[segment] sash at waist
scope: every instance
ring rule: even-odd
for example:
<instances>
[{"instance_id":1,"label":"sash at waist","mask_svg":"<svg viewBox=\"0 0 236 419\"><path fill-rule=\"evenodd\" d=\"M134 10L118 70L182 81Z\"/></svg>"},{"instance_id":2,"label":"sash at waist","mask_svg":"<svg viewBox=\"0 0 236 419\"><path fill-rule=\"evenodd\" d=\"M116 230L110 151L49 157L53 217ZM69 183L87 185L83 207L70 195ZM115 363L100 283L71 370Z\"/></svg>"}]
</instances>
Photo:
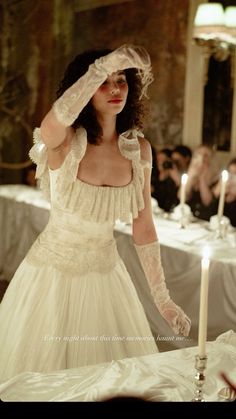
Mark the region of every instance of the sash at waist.
<instances>
[{"instance_id":1,"label":"sash at waist","mask_svg":"<svg viewBox=\"0 0 236 419\"><path fill-rule=\"evenodd\" d=\"M90 272L106 273L112 270L117 262L120 258L118 253L115 239L110 240L106 245L100 246L89 245L89 243L65 244L62 240L56 243L56 242L48 240L44 240L44 237L40 235L29 251L26 257L27 261L38 266L46 266L44 265L52 266L61 271L75 273L81 275Z\"/></svg>"}]
</instances>

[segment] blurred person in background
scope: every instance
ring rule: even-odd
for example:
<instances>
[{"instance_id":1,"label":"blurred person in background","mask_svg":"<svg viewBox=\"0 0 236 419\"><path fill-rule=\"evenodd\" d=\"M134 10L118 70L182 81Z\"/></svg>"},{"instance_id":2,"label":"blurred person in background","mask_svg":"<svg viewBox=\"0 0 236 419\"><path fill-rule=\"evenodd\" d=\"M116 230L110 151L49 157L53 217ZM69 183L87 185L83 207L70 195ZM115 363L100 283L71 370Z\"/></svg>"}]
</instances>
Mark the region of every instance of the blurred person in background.
<instances>
[{"instance_id":1,"label":"blurred person in background","mask_svg":"<svg viewBox=\"0 0 236 419\"><path fill-rule=\"evenodd\" d=\"M184 145L177 145L172 151L171 158L173 163L177 168L181 175L184 173L186 173L189 167L191 161L192 155L192 151L188 146Z\"/></svg>"},{"instance_id":2,"label":"blurred person in background","mask_svg":"<svg viewBox=\"0 0 236 419\"><path fill-rule=\"evenodd\" d=\"M186 187L186 203L189 205L194 216L201 219L209 221L210 217L215 213L212 205L213 193L212 189L217 182L220 172L214 151L211 147L205 144L199 146L195 149L187 172L188 176Z\"/></svg>"},{"instance_id":3,"label":"blurred person in background","mask_svg":"<svg viewBox=\"0 0 236 419\"><path fill-rule=\"evenodd\" d=\"M36 176L35 178L36 172L36 164L32 163L32 164L23 170L23 184L30 185L28 186L36 187L37 185Z\"/></svg>"},{"instance_id":4,"label":"blurred person in background","mask_svg":"<svg viewBox=\"0 0 236 419\"><path fill-rule=\"evenodd\" d=\"M156 199L160 208L164 210L165 212L169 212L178 204L179 200L177 196L177 193L179 185L179 176L178 171L176 167L171 160L172 152L171 148L164 148L158 151L154 147L152 148L153 158L153 166L151 182L152 188L152 197Z\"/></svg>"}]
</instances>

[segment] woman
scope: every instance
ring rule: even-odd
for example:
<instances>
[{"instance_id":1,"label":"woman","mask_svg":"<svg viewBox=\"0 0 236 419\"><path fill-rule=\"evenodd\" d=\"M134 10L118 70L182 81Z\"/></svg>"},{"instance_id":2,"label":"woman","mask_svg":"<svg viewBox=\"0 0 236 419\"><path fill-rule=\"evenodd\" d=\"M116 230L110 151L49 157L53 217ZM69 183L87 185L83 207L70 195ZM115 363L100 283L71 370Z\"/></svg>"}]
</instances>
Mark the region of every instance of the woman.
<instances>
[{"instance_id":1,"label":"woman","mask_svg":"<svg viewBox=\"0 0 236 419\"><path fill-rule=\"evenodd\" d=\"M1 353L0 368L1 378L6 379L22 371L40 371L44 372L75 367L153 353L157 351L144 311L128 273L118 254L113 233L115 219L128 221L131 213L133 220L133 236L135 245L156 303L161 313L176 333L189 334L190 321L181 309L170 298L166 287L160 260L159 246L152 218L150 192L151 147L138 130L141 126L142 106L141 98L151 80L151 69L149 56L143 48L124 46L114 51L91 51L77 56L67 69L59 90L59 97L34 133L35 144L30 153L31 158L37 163L37 176L41 181L41 188L51 199L52 208L49 222L32 247L13 278L3 300L0 314L1 328L0 337Z\"/></svg>"}]
</instances>

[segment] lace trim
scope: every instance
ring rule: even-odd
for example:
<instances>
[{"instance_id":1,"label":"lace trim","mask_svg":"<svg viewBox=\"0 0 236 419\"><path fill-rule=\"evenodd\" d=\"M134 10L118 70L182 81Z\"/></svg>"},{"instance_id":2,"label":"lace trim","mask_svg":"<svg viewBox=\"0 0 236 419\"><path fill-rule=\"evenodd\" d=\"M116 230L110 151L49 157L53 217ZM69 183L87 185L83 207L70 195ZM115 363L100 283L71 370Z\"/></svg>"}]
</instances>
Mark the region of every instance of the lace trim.
<instances>
[{"instance_id":1,"label":"lace trim","mask_svg":"<svg viewBox=\"0 0 236 419\"><path fill-rule=\"evenodd\" d=\"M30 149L29 154L30 159L37 165L35 178L40 181L39 184L44 196L48 200L50 200L50 182L48 169L47 154L47 150L46 146L43 142L41 136L41 132L40 128L35 128L33 132L33 142L34 144L32 148Z\"/></svg>"},{"instance_id":2,"label":"lace trim","mask_svg":"<svg viewBox=\"0 0 236 419\"><path fill-rule=\"evenodd\" d=\"M139 99L141 99L143 95L148 97L147 92L148 86L153 82L154 78L152 73L152 69L150 57L145 48L136 45L128 44L124 44L106 56L101 57L94 62L97 71L105 76L111 74L119 69L122 70L129 68L136 68L142 84L142 89L141 94Z\"/></svg>"},{"instance_id":3,"label":"lace trim","mask_svg":"<svg viewBox=\"0 0 236 419\"><path fill-rule=\"evenodd\" d=\"M78 214L85 220L99 222L103 222L107 221L112 223L118 219L125 222L130 222L131 213L134 219L138 217L138 212L144 208L143 190L144 182L144 169L143 162L146 167L146 162L140 160L140 148L138 136L143 137L143 134L135 130L130 130L119 136L118 144L121 154L126 158L132 161L133 174L133 178L130 184L123 187L106 187L90 185L77 179L78 167L81 160L86 150L87 142L87 132L82 128L77 131L76 136L73 141L72 149L63 165L59 171L56 185L58 200L61 206L65 206L71 211L78 211Z\"/></svg>"},{"instance_id":4,"label":"lace trim","mask_svg":"<svg viewBox=\"0 0 236 419\"><path fill-rule=\"evenodd\" d=\"M48 242L43 240L43 235L41 234L28 252L26 259L29 263L39 267L46 266L52 266L61 271L67 273L69 272L78 275L82 275L91 272L95 272L103 274L107 273L113 270L115 266L120 259L115 242L113 242L106 247L93 249L85 246L76 244L76 246L72 247L65 246L62 244L58 245L57 243Z\"/></svg>"},{"instance_id":5,"label":"lace trim","mask_svg":"<svg viewBox=\"0 0 236 419\"><path fill-rule=\"evenodd\" d=\"M134 245L136 250L144 272L150 287L150 290L155 302L158 306L158 307L161 312L162 306L170 301L169 291L166 286L164 274L161 262L160 248L159 241L154 242L149 244L143 245Z\"/></svg>"},{"instance_id":6,"label":"lace trim","mask_svg":"<svg viewBox=\"0 0 236 419\"><path fill-rule=\"evenodd\" d=\"M74 139L72 141L71 149L64 161L61 167L58 171L58 173L56 185L56 189L59 195L61 194L62 196L66 195L69 190L71 185L77 180L78 167L86 151L87 143L87 135L86 130L81 126L76 132Z\"/></svg>"},{"instance_id":7,"label":"lace trim","mask_svg":"<svg viewBox=\"0 0 236 419\"><path fill-rule=\"evenodd\" d=\"M129 130L119 135L118 144L121 154L126 158L133 161L140 162L141 158L139 140L138 142L138 137L144 137L143 133L142 133L136 129L132 129L134 130Z\"/></svg>"}]
</instances>

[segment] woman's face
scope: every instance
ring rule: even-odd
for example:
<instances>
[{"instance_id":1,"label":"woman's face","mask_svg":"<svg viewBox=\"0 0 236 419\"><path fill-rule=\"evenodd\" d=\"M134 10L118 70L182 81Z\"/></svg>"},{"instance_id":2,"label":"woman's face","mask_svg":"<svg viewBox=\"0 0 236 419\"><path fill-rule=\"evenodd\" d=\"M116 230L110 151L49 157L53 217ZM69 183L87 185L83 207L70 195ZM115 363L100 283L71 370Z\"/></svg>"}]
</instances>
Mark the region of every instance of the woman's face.
<instances>
[{"instance_id":1,"label":"woman's face","mask_svg":"<svg viewBox=\"0 0 236 419\"><path fill-rule=\"evenodd\" d=\"M229 165L228 170L230 176L231 174L234 179L236 175L236 164L233 163Z\"/></svg>"},{"instance_id":2,"label":"woman's face","mask_svg":"<svg viewBox=\"0 0 236 419\"><path fill-rule=\"evenodd\" d=\"M203 146L199 146L195 151L193 157L195 159L201 159L201 162L206 164L209 165L212 157L212 151L207 147Z\"/></svg>"},{"instance_id":3,"label":"woman's face","mask_svg":"<svg viewBox=\"0 0 236 419\"><path fill-rule=\"evenodd\" d=\"M103 114L116 115L122 111L126 103L127 98L128 94L128 86L125 73L123 71L119 71L111 74L97 90L92 99L92 104L98 113Z\"/></svg>"}]
</instances>

